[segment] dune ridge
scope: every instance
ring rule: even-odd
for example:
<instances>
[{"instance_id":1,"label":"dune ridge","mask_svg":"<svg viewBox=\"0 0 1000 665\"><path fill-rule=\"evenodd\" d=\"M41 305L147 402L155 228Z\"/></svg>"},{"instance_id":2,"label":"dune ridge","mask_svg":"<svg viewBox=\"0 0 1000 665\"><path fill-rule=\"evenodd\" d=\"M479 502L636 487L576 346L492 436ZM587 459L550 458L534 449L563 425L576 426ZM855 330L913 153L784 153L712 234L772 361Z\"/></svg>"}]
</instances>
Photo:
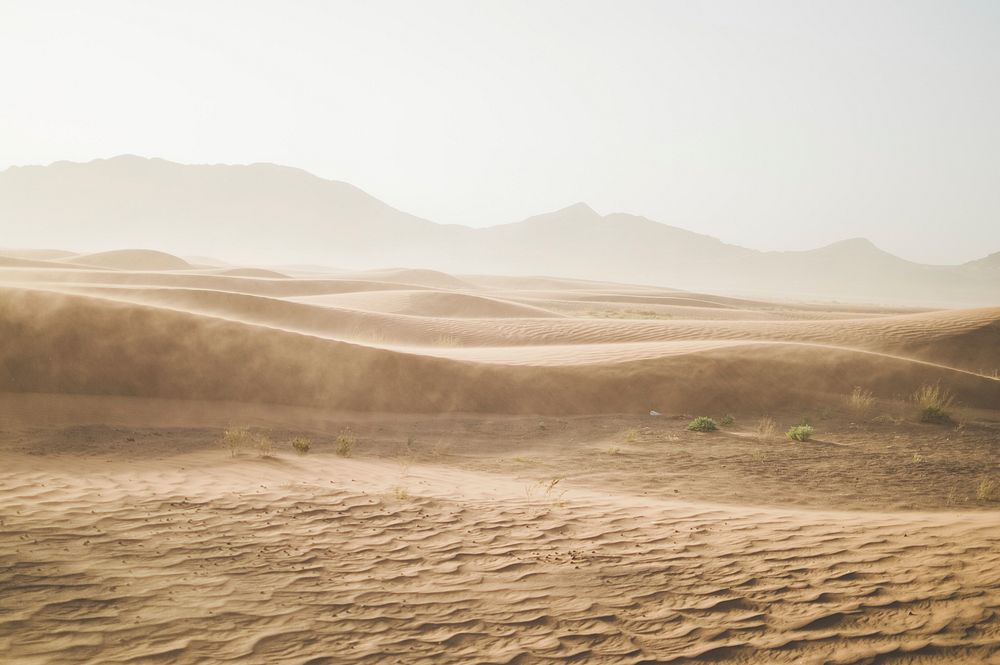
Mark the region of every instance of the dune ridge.
<instances>
[{"instance_id":1,"label":"dune ridge","mask_svg":"<svg viewBox=\"0 0 1000 665\"><path fill-rule=\"evenodd\" d=\"M762 343L748 334L697 338L687 344L664 322L600 321L598 329L583 321L566 321L583 329L572 331L574 343L472 348L440 345L429 354L426 348L393 346L390 332L375 345L322 337L268 326L277 319L293 319L297 308L307 311L318 328L331 320L326 310L269 300L263 303L276 309L253 323L100 298L12 288L5 290L0 315L8 341L2 363L6 391L88 393L272 402L362 410L575 413L623 411L642 412L663 401L682 409L724 404L760 408L794 397L806 403L829 399L830 391L849 391L861 376L882 397L898 397L925 383L943 379L967 405L989 407L1000 397L1000 381L943 366L849 348L797 343ZM633 343L620 330L652 331L660 344L589 343L596 331ZM979 330L995 313L991 309L945 318L959 330ZM532 326L559 326L565 319L514 319L521 333ZM340 326L373 330L370 313L359 318L335 320ZM483 321L479 332L502 330L506 319ZM857 325L873 325L883 333L897 325L863 318ZM391 317L382 314L376 330L390 331ZM906 317L924 323L939 320L931 315ZM224 304L230 304L235 296L221 293ZM262 303L250 298L258 312ZM905 326L899 337L909 339Z\"/></svg>"},{"instance_id":2,"label":"dune ridge","mask_svg":"<svg viewBox=\"0 0 1000 665\"><path fill-rule=\"evenodd\" d=\"M0 660L48 665L125 663L529 663L574 661L607 665L646 663L1000 665L1000 531L989 482L1000 474L1000 308L921 310L845 304L773 302L642 286L550 278L462 276L408 269L350 272L181 264L155 253L124 250L86 266L47 252L10 257L0 271ZM939 386L955 395L954 420L921 424L910 396L920 386ZM786 427L815 422L810 442L789 441ZM692 416L715 416L715 432L689 431ZM865 413L846 401L856 387L871 393ZM230 451L220 441L236 427L251 437ZM292 450L294 439L309 440L307 456Z\"/></svg>"}]
</instances>

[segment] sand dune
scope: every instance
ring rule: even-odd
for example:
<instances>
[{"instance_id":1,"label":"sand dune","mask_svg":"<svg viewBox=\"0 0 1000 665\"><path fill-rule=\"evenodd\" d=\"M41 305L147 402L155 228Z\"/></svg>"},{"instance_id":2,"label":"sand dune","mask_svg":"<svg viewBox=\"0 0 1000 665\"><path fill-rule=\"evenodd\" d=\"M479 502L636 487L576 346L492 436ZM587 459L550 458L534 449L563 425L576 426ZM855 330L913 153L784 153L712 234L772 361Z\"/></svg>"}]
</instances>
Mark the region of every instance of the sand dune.
<instances>
[{"instance_id":1,"label":"sand dune","mask_svg":"<svg viewBox=\"0 0 1000 665\"><path fill-rule=\"evenodd\" d=\"M230 276L245 277L268 279L287 279L289 276L276 271L254 268L230 268L219 271L219 274Z\"/></svg>"},{"instance_id":2,"label":"sand dune","mask_svg":"<svg viewBox=\"0 0 1000 665\"><path fill-rule=\"evenodd\" d=\"M995 499L977 488L1000 473L1000 308L926 311L740 299L667 289L570 280L445 275L428 271L391 270L306 276L253 268L205 268L154 253L128 251L96 257L10 256L0 268L0 453L0 657L19 663L411 663L906 663L1000 663L1000 540ZM955 423L917 423L910 394L928 384L953 392ZM244 425L273 439L273 457L245 449L233 458L218 444L223 428ZM717 433L689 432L686 423L699 414L730 417ZM786 427L808 420L816 425L815 441L796 444L780 436ZM867 413L853 411L845 398L858 385L876 400ZM310 437L314 449L304 458L291 454L292 436ZM761 435L755 425L762 414L775 418L777 435ZM357 446L350 459L336 454L344 435Z\"/></svg>"},{"instance_id":3,"label":"sand dune","mask_svg":"<svg viewBox=\"0 0 1000 665\"><path fill-rule=\"evenodd\" d=\"M551 318L559 315L541 306L533 306L495 298L450 292L405 290L407 291L382 291L376 294L360 292L330 295L298 297L296 301L368 311L419 316L453 318Z\"/></svg>"},{"instance_id":4,"label":"sand dune","mask_svg":"<svg viewBox=\"0 0 1000 665\"><path fill-rule=\"evenodd\" d=\"M73 263L98 267L126 270L179 270L191 268L191 264L181 258L162 252L151 250L117 250L73 256L66 259Z\"/></svg>"},{"instance_id":5,"label":"sand dune","mask_svg":"<svg viewBox=\"0 0 1000 665\"><path fill-rule=\"evenodd\" d=\"M643 412L664 401L675 408L766 408L793 398L807 404L829 399L830 392L848 391L861 380L884 399L910 393L923 383L945 381L965 404L984 408L1000 403L1000 381L939 363L882 352L927 338L936 352L952 345L965 349L978 333L984 346L976 357L993 361L998 349L979 330L995 331L996 310L924 314L850 322L743 323L681 326L668 322L543 319L440 320L351 311L228 293L152 290L146 296L162 307L44 291L8 289L3 300L2 319L8 332L4 358L7 390L246 400L367 410L544 413ZM358 341L367 330L373 341Z\"/></svg>"}]
</instances>

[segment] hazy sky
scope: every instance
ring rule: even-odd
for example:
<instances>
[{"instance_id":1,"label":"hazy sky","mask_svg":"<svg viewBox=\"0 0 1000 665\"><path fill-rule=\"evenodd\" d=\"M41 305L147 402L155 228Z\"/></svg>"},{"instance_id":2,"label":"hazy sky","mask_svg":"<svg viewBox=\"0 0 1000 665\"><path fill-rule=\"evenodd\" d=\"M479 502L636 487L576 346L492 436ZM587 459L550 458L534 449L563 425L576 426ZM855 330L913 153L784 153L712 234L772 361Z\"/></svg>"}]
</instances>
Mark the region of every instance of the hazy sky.
<instances>
[{"instance_id":1,"label":"hazy sky","mask_svg":"<svg viewBox=\"0 0 1000 665\"><path fill-rule=\"evenodd\" d=\"M80 1L0 0L0 167L133 154L200 163L269 161L300 167L322 176L351 182L396 207L439 222L484 225L508 222L584 200L601 212L627 211L759 249L803 249L858 235L914 261L959 262L1000 250L1000 2L837 1L741 2L373 1Z\"/></svg>"}]
</instances>

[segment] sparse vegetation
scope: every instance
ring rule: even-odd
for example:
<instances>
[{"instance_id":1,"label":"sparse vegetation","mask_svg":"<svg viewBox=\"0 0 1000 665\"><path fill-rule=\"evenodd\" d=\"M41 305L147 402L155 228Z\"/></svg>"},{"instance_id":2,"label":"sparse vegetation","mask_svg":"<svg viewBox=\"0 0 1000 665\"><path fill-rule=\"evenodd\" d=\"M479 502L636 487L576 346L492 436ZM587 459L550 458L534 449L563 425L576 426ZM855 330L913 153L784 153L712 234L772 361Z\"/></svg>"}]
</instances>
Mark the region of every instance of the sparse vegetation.
<instances>
[{"instance_id":1,"label":"sparse vegetation","mask_svg":"<svg viewBox=\"0 0 1000 665\"><path fill-rule=\"evenodd\" d=\"M777 423L771 417L762 417L758 422L755 429L757 438L761 442L769 440L774 438L777 431Z\"/></svg>"},{"instance_id":2,"label":"sparse vegetation","mask_svg":"<svg viewBox=\"0 0 1000 665\"><path fill-rule=\"evenodd\" d=\"M950 391L944 389L938 384L925 384L914 393L913 398L919 409L918 420L923 423L946 424L953 422L949 410L954 402L954 398Z\"/></svg>"},{"instance_id":3,"label":"sparse vegetation","mask_svg":"<svg viewBox=\"0 0 1000 665\"><path fill-rule=\"evenodd\" d=\"M726 427L731 426L735 423L735 418L730 414L725 414L719 421L721 425Z\"/></svg>"},{"instance_id":4,"label":"sparse vegetation","mask_svg":"<svg viewBox=\"0 0 1000 665\"><path fill-rule=\"evenodd\" d=\"M243 427L231 427L224 430L221 441L224 446L230 451L232 457L236 457L241 449L248 446L252 441L252 436L247 428Z\"/></svg>"},{"instance_id":5,"label":"sparse vegetation","mask_svg":"<svg viewBox=\"0 0 1000 665\"><path fill-rule=\"evenodd\" d=\"M751 454L751 459L754 463L759 464L763 463L766 459L766 455L764 451L760 449L754 449Z\"/></svg>"},{"instance_id":6,"label":"sparse vegetation","mask_svg":"<svg viewBox=\"0 0 1000 665\"><path fill-rule=\"evenodd\" d=\"M802 442L809 441L814 433L814 429L811 425L805 424L799 424L791 427L786 433L788 438L794 441Z\"/></svg>"},{"instance_id":7,"label":"sparse vegetation","mask_svg":"<svg viewBox=\"0 0 1000 665\"><path fill-rule=\"evenodd\" d=\"M408 491L404 487L400 486L396 486L393 488L393 492L396 499L401 501L410 500L411 496Z\"/></svg>"},{"instance_id":8,"label":"sparse vegetation","mask_svg":"<svg viewBox=\"0 0 1000 665\"><path fill-rule=\"evenodd\" d=\"M335 454L341 457L351 457L357 440L349 428L342 431L338 436L335 443Z\"/></svg>"},{"instance_id":9,"label":"sparse vegetation","mask_svg":"<svg viewBox=\"0 0 1000 665\"><path fill-rule=\"evenodd\" d=\"M976 487L976 498L980 501L990 501L1000 499L1000 484L995 479L985 478L980 479Z\"/></svg>"},{"instance_id":10,"label":"sparse vegetation","mask_svg":"<svg viewBox=\"0 0 1000 665\"><path fill-rule=\"evenodd\" d=\"M691 431L705 432L714 431L718 429L716 422L711 417L700 416L691 421L686 428Z\"/></svg>"},{"instance_id":11,"label":"sparse vegetation","mask_svg":"<svg viewBox=\"0 0 1000 665\"><path fill-rule=\"evenodd\" d=\"M624 439L625 443L634 443L639 440L640 432L637 428L630 428L624 432Z\"/></svg>"},{"instance_id":12,"label":"sparse vegetation","mask_svg":"<svg viewBox=\"0 0 1000 665\"><path fill-rule=\"evenodd\" d=\"M875 400L872 392L856 385L848 399L848 404L851 410L858 416L866 416L874 406Z\"/></svg>"},{"instance_id":13,"label":"sparse vegetation","mask_svg":"<svg viewBox=\"0 0 1000 665\"><path fill-rule=\"evenodd\" d=\"M304 455L308 454L311 448L311 442L309 439L302 437L296 437L291 440L291 447L300 455Z\"/></svg>"},{"instance_id":14,"label":"sparse vegetation","mask_svg":"<svg viewBox=\"0 0 1000 665\"><path fill-rule=\"evenodd\" d=\"M611 446L605 450L606 454L611 455L617 455L621 452L619 447L617 446Z\"/></svg>"},{"instance_id":15,"label":"sparse vegetation","mask_svg":"<svg viewBox=\"0 0 1000 665\"><path fill-rule=\"evenodd\" d=\"M262 458L269 458L273 456L274 452L274 448L272 439L267 433L259 432L253 436L253 440L258 453L258 456Z\"/></svg>"}]
</instances>

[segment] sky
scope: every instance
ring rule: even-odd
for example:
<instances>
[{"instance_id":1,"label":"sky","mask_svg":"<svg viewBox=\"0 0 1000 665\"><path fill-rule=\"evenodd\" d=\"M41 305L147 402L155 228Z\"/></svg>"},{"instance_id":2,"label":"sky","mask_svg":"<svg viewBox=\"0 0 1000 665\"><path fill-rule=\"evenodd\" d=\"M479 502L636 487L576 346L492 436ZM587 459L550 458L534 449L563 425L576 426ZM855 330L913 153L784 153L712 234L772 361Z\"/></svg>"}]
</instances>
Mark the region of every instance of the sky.
<instances>
[{"instance_id":1,"label":"sky","mask_svg":"<svg viewBox=\"0 0 1000 665\"><path fill-rule=\"evenodd\" d=\"M512 222L583 200L601 213L629 212L756 249L808 249L851 237L868 237L883 249L915 261L956 264L1000 250L1000 3L989 1L614 1L200 0L88 1L0 0L0 167L88 160L129 153L187 163L280 163L352 183L395 207L437 222L483 226Z\"/></svg>"}]
</instances>

